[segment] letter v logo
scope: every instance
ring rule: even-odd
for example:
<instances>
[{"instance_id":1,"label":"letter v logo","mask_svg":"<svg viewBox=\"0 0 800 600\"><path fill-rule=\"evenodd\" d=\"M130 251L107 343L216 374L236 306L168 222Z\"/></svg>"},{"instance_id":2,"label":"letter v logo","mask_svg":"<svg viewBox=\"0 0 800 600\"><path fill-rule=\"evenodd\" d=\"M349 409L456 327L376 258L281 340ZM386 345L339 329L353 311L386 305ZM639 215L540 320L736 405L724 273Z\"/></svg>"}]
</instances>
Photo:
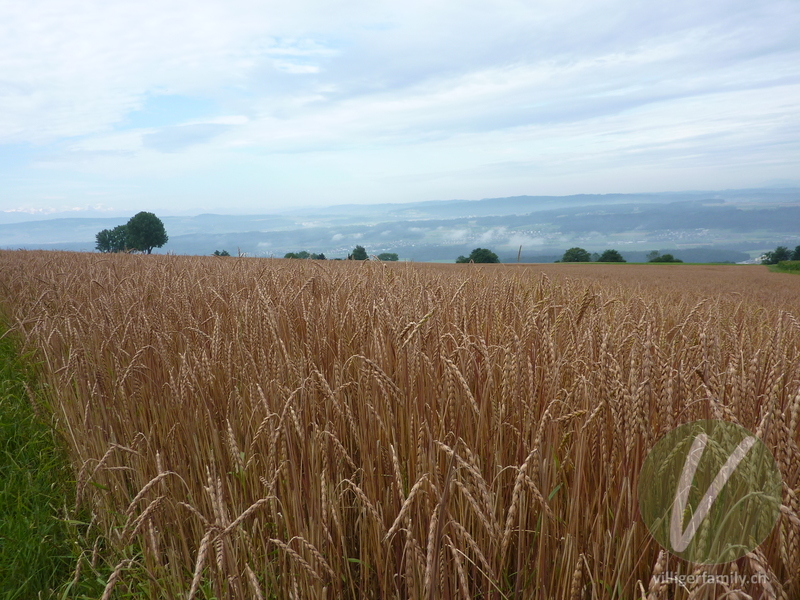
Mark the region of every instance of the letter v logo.
<instances>
[{"instance_id":1,"label":"letter v logo","mask_svg":"<svg viewBox=\"0 0 800 600\"><path fill-rule=\"evenodd\" d=\"M756 441L756 437L747 437L739 444L719 471L705 494L687 526L685 531L682 531L682 524L689 494L696 471L708 440L708 436L703 433L696 437L687 456L673 503L670 530L670 540L673 550L677 552L683 552L695 536L700 523L704 520L710 511L717 497L733 472Z\"/></svg>"},{"instance_id":2,"label":"letter v logo","mask_svg":"<svg viewBox=\"0 0 800 600\"><path fill-rule=\"evenodd\" d=\"M779 517L782 492L781 476L771 452L762 441L737 424L716 420L702 420L682 425L670 431L655 444L644 460L638 482L639 507L643 522L660 545L677 556L695 563L718 564L735 560L751 551L766 539Z\"/></svg>"}]
</instances>

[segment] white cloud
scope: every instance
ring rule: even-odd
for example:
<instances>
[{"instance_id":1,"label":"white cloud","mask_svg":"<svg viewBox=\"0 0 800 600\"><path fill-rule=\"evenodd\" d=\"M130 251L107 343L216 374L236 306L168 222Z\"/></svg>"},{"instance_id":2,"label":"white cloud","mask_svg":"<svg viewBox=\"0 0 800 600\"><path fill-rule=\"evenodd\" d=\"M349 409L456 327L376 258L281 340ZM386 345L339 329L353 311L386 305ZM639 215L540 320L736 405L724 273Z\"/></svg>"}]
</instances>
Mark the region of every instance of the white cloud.
<instances>
[{"instance_id":1,"label":"white cloud","mask_svg":"<svg viewBox=\"0 0 800 600\"><path fill-rule=\"evenodd\" d=\"M466 240L469 235L469 230L463 229L458 229L447 232L446 237L450 240L456 242L462 241Z\"/></svg>"},{"instance_id":2,"label":"white cloud","mask_svg":"<svg viewBox=\"0 0 800 600\"><path fill-rule=\"evenodd\" d=\"M480 242L487 243L495 241L500 242L504 241L508 236L506 232L506 227L497 227L489 229L483 233L478 238Z\"/></svg>"},{"instance_id":3,"label":"white cloud","mask_svg":"<svg viewBox=\"0 0 800 600\"><path fill-rule=\"evenodd\" d=\"M547 242L547 238L531 236L520 234L512 234L507 241L507 245L512 246L523 246L523 249L533 247L538 247L542 246Z\"/></svg>"},{"instance_id":4,"label":"white cloud","mask_svg":"<svg viewBox=\"0 0 800 600\"><path fill-rule=\"evenodd\" d=\"M12 167L20 186L5 188L2 201L16 206L34 202L27 180L56 196L66 187L88 180L87 189L108 183L126 188L125 203L155 197L176 199L176 189L196 199L195 187L224 205L231 187L249 186L250 196L302 203L320 198L359 202L545 193L734 187L793 177L800 155L800 5L792 0L698 2L681 0L666 5L606 0L479 3L413 0L402 5L386 0L267 2L257 1L155 0L32 0L0 5L0 147L32 149L23 164ZM157 126L131 127L124 123L135 110L147 112L150 99L165 96L207 99L206 115L177 116Z\"/></svg>"}]
</instances>

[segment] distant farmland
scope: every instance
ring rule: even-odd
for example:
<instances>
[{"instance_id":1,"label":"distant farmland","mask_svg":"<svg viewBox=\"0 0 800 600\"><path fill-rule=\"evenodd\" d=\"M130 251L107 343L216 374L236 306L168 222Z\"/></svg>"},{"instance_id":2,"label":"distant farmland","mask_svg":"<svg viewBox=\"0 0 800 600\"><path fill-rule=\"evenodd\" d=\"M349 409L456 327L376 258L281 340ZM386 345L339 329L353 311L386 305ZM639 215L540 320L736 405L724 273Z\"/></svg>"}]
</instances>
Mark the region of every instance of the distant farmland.
<instances>
[{"instance_id":1,"label":"distant farmland","mask_svg":"<svg viewBox=\"0 0 800 600\"><path fill-rule=\"evenodd\" d=\"M800 589L800 277L770 273L765 267L620 265L425 265L235 258L0 252L0 298L8 323L41 362L41 380L77 479L69 513L92 521L79 540L86 552L76 578L90 578L101 566L115 573L106 590L157 598L642 598L717 598L729 591L715 584L683 588L654 581L657 573L714 574L724 568L694 565L663 553L641 521L637 501L638 474L645 456L659 438L678 424L708 418L731 420L760 435L776 458L785 486L780 522L760 548L734 564L742 575L761 574L770 582L736 587L754 598L799 598Z\"/></svg>"}]
</instances>

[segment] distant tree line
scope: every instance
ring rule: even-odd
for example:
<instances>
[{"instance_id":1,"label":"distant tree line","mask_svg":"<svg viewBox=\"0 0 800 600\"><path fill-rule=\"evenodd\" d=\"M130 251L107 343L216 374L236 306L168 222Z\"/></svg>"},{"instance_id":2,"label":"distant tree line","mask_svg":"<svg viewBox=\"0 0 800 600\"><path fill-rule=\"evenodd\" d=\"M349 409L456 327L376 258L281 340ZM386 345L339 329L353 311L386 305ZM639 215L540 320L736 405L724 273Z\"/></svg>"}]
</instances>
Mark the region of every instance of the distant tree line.
<instances>
[{"instance_id":1,"label":"distant tree line","mask_svg":"<svg viewBox=\"0 0 800 600\"><path fill-rule=\"evenodd\" d=\"M290 252L285 254L283 258L292 259L303 259L322 260L326 260L324 253L310 253L304 250L299 252Z\"/></svg>"},{"instance_id":2,"label":"distant tree line","mask_svg":"<svg viewBox=\"0 0 800 600\"><path fill-rule=\"evenodd\" d=\"M800 261L800 244L793 251L784 246L777 247L774 251L770 251L764 254L761 262L765 265L772 265L784 261Z\"/></svg>"},{"instance_id":3,"label":"distant tree line","mask_svg":"<svg viewBox=\"0 0 800 600\"><path fill-rule=\"evenodd\" d=\"M312 253L304 250L297 252L290 252L285 254L283 258L290 259L301 259L326 260L326 256L322 253ZM368 260L369 256L365 248L361 245L357 245L352 252L347 256L347 260ZM386 252L377 255L377 259L381 261L399 261L399 254Z\"/></svg>"},{"instance_id":4,"label":"distant tree line","mask_svg":"<svg viewBox=\"0 0 800 600\"><path fill-rule=\"evenodd\" d=\"M657 251L653 251L648 254L648 262L653 263L682 263L683 261L674 257L673 255L669 253L662 255Z\"/></svg>"},{"instance_id":5,"label":"distant tree line","mask_svg":"<svg viewBox=\"0 0 800 600\"><path fill-rule=\"evenodd\" d=\"M607 249L602 254L594 253L590 253L585 249L578 247L574 247L567 250L558 262L591 262L614 263L623 263L627 262L623 257L620 252L614 249ZM653 263L682 263L683 261L674 257L671 253L662 255L657 251L653 251L647 254L648 262Z\"/></svg>"},{"instance_id":6,"label":"distant tree line","mask_svg":"<svg viewBox=\"0 0 800 600\"><path fill-rule=\"evenodd\" d=\"M607 249L601 254L595 253L591 254L585 249L578 247L573 247L566 251L559 262L611 262L624 263L626 261L618 251L614 249Z\"/></svg>"},{"instance_id":7,"label":"distant tree line","mask_svg":"<svg viewBox=\"0 0 800 600\"><path fill-rule=\"evenodd\" d=\"M111 229L104 229L96 234L96 250L105 253L132 252L136 251L150 254L153 248L160 247L167 243L168 237L162 221L153 213L142 211L133 216L125 225L121 225Z\"/></svg>"},{"instance_id":8,"label":"distant tree line","mask_svg":"<svg viewBox=\"0 0 800 600\"><path fill-rule=\"evenodd\" d=\"M369 256L365 248L358 244L354 249L352 253L348 255L347 260L368 260ZM385 262L398 261L399 257L397 253L384 252L377 255L376 258L381 261Z\"/></svg>"}]
</instances>

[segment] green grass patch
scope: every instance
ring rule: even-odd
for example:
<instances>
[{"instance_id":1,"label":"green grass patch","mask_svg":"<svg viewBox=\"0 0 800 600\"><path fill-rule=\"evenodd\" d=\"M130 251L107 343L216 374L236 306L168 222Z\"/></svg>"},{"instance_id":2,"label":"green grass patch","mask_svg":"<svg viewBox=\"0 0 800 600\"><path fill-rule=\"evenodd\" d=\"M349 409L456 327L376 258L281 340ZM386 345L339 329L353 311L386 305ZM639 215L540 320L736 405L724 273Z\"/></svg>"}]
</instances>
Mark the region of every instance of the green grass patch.
<instances>
[{"instance_id":1,"label":"green grass patch","mask_svg":"<svg viewBox=\"0 0 800 600\"><path fill-rule=\"evenodd\" d=\"M800 261L782 261L776 264L766 265L770 272L778 273L800 274Z\"/></svg>"},{"instance_id":2,"label":"green grass patch","mask_svg":"<svg viewBox=\"0 0 800 600\"><path fill-rule=\"evenodd\" d=\"M59 437L52 424L52 415L38 394L32 402L28 389L36 391L36 364L27 356L19 356L14 339L8 335L0 338L0 600L96 600L101 597L114 567L104 549L104 538L88 522L92 520L86 509L72 509L76 492L74 475ZM143 565L140 548L131 545L117 559L131 559L124 573L130 582L116 584L112 597L122 600L164 597L152 590L163 591L169 582L156 581ZM99 551L96 562L89 559L95 546ZM0 335L7 333L0 319ZM197 598L209 598L214 595L201 595Z\"/></svg>"},{"instance_id":3,"label":"green grass patch","mask_svg":"<svg viewBox=\"0 0 800 600\"><path fill-rule=\"evenodd\" d=\"M776 270L779 272L800 273L800 261L780 261L776 266Z\"/></svg>"},{"instance_id":4,"label":"green grass patch","mask_svg":"<svg viewBox=\"0 0 800 600\"><path fill-rule=\"evenodd\" d=\"M0 600L25 599L46 598L70 576L74 562L67 525L62 517L71 485L71 474L64 454L57 442L51 427L36 414L25 386L33 380L31 368L17 356L15 343L7 336L0 340Z\"/></svg>"}]
</instances>

